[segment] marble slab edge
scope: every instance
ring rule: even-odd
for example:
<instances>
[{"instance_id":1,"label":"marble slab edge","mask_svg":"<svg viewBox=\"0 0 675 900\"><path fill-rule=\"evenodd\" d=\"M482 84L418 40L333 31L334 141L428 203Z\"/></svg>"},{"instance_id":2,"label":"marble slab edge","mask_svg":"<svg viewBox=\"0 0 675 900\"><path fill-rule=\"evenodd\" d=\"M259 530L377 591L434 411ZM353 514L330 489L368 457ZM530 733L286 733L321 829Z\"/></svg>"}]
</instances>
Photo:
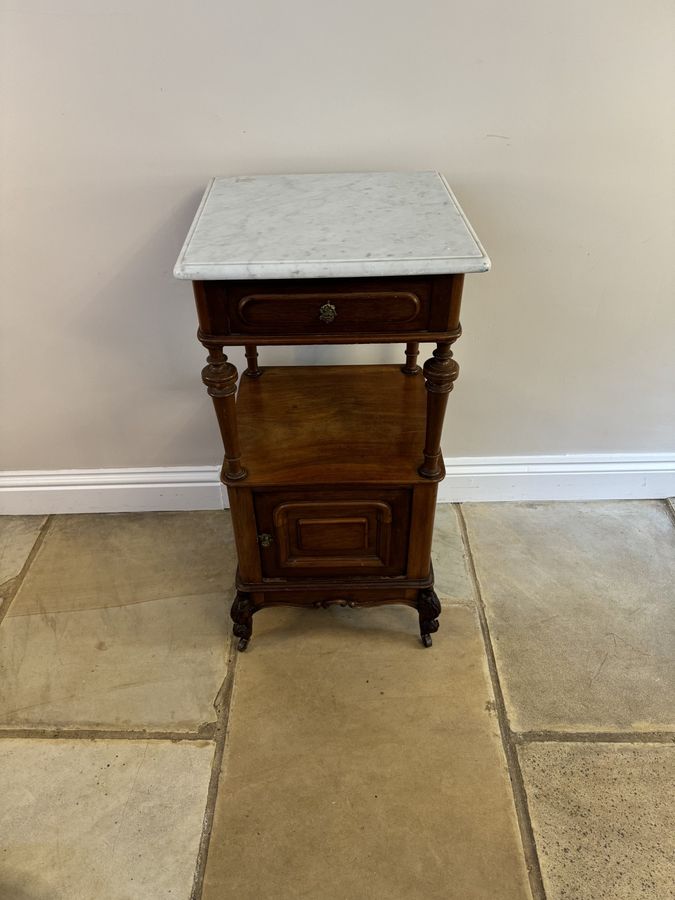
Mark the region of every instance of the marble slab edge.
<instances>
[{"instance_id":1,"label":"marble slab edge","mask_svg":"<svg viewBox=\"0 0 675 900\"><path fill-rule=\"evenodd\" d=\"M469 274L490 271L491 262L477 235L443 174L437 171L427 173L436 176L478 252L474 255L449 257L438 256L426 257L363 259L339 259L246 261L241 259L230 262L186 263L185 258L212 191L219 177L211 178L203 195L173 270L174 277L183 280L253 280L276 279L286 280L319 278Z\"/></svg>"},{"instance_id":2,"label":"marble slab edge","mask_svg":"<svg viewBox=\"0 0 675 900\"><path fill-rule=\"evenodd\" d=\"M334 261L326 261L313 263L301 262L301 271L295 262L257 263L252 266L242 263L210 265L177 265L174 271L174 278L185 280L253 280L276 279L291 280L296 279L383 276L399 276L465 274L487 272L490 268L490 261L486 258L452 259L452 265L443 266L436 260L412 260L402 265L400 261Z\"/></svg>"}]
</instances>

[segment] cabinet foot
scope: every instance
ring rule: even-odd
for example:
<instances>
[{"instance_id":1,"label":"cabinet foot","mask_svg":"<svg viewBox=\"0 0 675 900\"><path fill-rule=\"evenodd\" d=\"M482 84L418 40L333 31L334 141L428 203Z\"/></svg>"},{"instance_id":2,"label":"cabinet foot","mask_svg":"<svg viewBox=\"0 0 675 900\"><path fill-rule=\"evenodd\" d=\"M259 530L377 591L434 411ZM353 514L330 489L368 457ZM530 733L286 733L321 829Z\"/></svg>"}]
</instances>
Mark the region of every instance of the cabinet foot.
<instances>
[{"instance_id":1,"label":"cabinet foot","mask_svg":"<svg viewBox=\"0 0 675 900\"><path fill-rule=\"evenodd\" d=\"M426 647L432 646L432 640L431 635L439 630L439 626L438 617L441 612L441 604L433 588L428 588L419 591L417 607L418 611L421 637L423 645Z\"/></svg>"},{"instance_id":2,"label":"cabinet foot","mask_svg":"<svg viewBox=\"0 0 675 900\"><path fill-rule=\"evenodd\" d=\"M238 651L244 651L248 645L252 635L252 616L256 608L249 593L238 591L231 609L231 617L234 623L233 630L234 635L240 639L237 646Z\"/></svg>"}]
</instances>

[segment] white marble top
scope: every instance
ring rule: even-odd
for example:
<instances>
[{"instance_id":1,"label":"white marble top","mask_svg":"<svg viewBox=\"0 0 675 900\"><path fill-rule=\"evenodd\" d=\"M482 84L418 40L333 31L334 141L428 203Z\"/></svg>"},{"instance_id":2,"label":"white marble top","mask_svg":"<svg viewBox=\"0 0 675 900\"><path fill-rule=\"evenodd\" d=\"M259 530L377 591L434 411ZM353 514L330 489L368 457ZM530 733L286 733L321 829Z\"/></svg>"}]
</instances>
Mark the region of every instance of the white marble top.
<instances>
[{"instance_id":1,"label":"white marble top","mask_svg":"<svg viewBox=\"0 0 675 900\"><path fill-rule=\"evenodd\" d=\"M432 172L347 173L312 175L268 175L213 178L207 188L174 269L176 278L197 280L310 278L464 273L488 271L491 263L442 175Z\"/></svg>"}]
</instances>

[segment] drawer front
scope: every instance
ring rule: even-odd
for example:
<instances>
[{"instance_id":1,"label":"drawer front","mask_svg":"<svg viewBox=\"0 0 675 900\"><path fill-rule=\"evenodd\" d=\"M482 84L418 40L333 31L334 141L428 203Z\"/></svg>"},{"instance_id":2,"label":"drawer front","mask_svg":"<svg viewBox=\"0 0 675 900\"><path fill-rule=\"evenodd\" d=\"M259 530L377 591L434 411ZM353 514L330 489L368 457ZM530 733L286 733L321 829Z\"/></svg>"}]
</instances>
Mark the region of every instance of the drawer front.
<instances>
[{"instance_id":1,"label":"drawer front","mask_svg":"<svg viewBox=\"0 0 675 900\"><path fill-rule=\"evenodd\" d=\"M374 278L262 280L248 281L203 281L194 283L201 338L214 340L227 336L229 344L262 343L349 343L358 335L360 339L395 342L399 334L403 340L448 333L458 327L463 275L436 275L427 277L413 276Z\"/></svg>"},{"instance_id":2,"label":"drawer front","mask_svg":"<svg viewBox=\"0 0 675 900\"><path fill-rule=\"evenodd\" d=\"M404 575L406 570L411 491L404 489L386 489L376 492L355 491L307 492L262 492L256 495L255 506L259 535L263 577L315 576Z\"/></svg>"},{"instance_id":3,"label":"drawer front","mask_svg":"<svg viewBox=\"0 0 675 900\"><path fill-rule=\"evenodd\" d=\"M285 337L330 339L361 334L369 335L425 333L431 330L447 330L452 300L452 276L431 278L407 277L380 279L370 278L235 282L200 282L195 287L201 330L206 335L252 336L271 339Z\"/></svg>"},{"instance_id":4,"label":"drawer front","mask_svg":"<svg viewBox=\"0 0 675 900\"><path fill-rule=\"evenodd\" d=\"M341 293L324 292L277 294L254 291L230 305L230 320L232 329L244 333L259 334L282 330L289 334L298 334L373 331L380 329L402 332L427 329L429 309L428 298L422 292L404 291L357 291Z\"/></svg>"}]
</instances>

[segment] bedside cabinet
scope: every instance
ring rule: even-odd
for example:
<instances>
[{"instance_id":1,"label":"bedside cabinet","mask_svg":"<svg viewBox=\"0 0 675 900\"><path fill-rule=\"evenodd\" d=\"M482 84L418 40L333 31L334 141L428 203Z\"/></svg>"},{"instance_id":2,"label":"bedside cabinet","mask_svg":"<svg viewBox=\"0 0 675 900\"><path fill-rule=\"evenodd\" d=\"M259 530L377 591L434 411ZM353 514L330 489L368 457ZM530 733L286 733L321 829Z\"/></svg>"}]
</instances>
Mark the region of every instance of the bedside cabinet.
<instances>
[{"instance_id":1,"label":"bedside cabinet","mask_svg":"<svg viewBox=\"0 0 675 900\"><path fill-rule=\"evenodd\" d=\"M252 615L265 606L304 606L406 604L418 610L421 640L428 647L437 628L440 605L432 584L431 545L438 482L444 477L440 441L447 400L459 370L450 347L461 333L459 316L464 274L488 270L490 263L443 177L434 172L231 177L211 180L175 267L175 277L192 280L199 323L198 338L209 352L202 377L215 406L225 452L221 479L227 485L238 556L237 591L231 613L240 651L246 648L252 634ZM258 347L281 345L405 343L405 358L397 365L267 366L259 361ZM238 373L223 351L228 346L244 346L247 363L237 391ZM420 342L436 344L422 370L417 364Z\"/></svg>"}]
</instances>

